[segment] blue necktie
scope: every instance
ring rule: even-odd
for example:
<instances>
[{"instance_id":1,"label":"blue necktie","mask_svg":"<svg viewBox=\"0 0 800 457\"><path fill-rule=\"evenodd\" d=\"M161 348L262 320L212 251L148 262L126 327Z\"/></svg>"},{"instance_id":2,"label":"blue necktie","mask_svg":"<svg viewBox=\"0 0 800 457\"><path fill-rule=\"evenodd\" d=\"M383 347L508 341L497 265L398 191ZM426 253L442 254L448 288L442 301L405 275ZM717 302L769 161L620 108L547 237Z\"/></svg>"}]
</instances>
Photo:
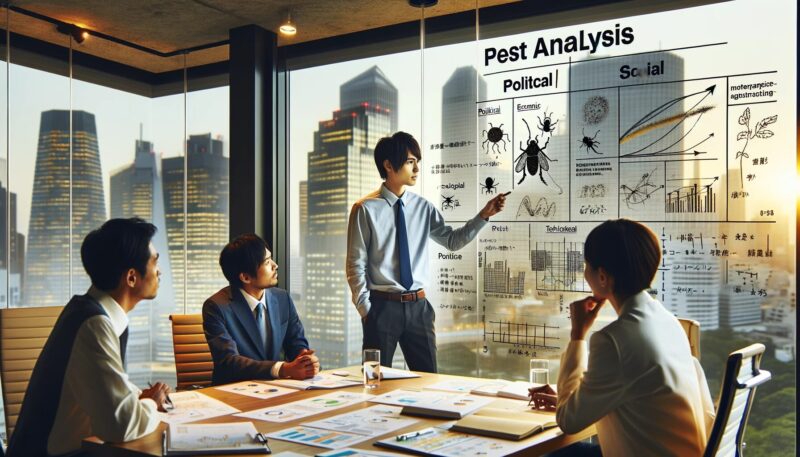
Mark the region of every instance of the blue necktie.
<instances>
[{"instance_id":1,"label":"blue necktie","mask_svg":"<svg viewBox=\"0 0 800 457\"><path fill-rule=\"evenodd\" d=\"M413 278L411 270L407 231L404 212L404 204L399 198L397 201L396 226L396 240L398 248L399 269L400 277L400 283L406 290L410 290L413 284Z\"/></svg>"},{"instance_id":2,"label":"blue necktie","mask_svg":"<svg viewBox=\"0 0 800 457\"><path fill-rule=\"evenodd\" d=\"M267 351L267 343L266 339L267 335L266 326L265 307L264 303L259 302L256 308L256 316L258 328L261 339L265 352Z\"/></svg>"}]
</instances>

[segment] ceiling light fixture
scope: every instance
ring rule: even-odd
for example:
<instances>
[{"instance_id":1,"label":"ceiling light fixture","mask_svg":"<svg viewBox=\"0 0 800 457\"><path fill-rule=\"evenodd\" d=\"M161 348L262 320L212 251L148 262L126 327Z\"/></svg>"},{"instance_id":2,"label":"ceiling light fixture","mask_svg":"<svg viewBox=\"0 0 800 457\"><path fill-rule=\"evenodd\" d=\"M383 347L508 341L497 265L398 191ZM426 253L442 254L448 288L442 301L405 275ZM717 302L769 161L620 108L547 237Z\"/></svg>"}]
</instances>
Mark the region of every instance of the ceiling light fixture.
<instances>
[{"instance_id":1,"label":"ceiling light fixture","mask_svg":"<svg viewBox=\"0 0 800 457\"><path fill-rule=\"evenodd\" d=\"M426 8L431 7L437 5L438 1L439 0L408 0L409 5L413 7L422 8Z\"/></svg>"},{"instance_id":2,"label":"ceiling light fixture","mask_svg":"<svg viewBox=\"0 0 800 457\"><path fill-rule=\"evenodd\" d=\"M88 36L89 36L89 32L76 25L72 24L59 24L56 28L58 32L66 35L70 35L77 43L83 43Z\"/></svg>"},{"instance_id":3,"label":"ceiling light fixture","mask_svg":"<svg viewBox=\"0 0 800 457\"><path fill-rule=\"evenodd\" d=\"M296 34L297 30L296 26L291 20L291 15L290 11L287 11L287 16L285 22L281 24L279 29L282 34L291 36Z\"/></svg>"}]
</instances>

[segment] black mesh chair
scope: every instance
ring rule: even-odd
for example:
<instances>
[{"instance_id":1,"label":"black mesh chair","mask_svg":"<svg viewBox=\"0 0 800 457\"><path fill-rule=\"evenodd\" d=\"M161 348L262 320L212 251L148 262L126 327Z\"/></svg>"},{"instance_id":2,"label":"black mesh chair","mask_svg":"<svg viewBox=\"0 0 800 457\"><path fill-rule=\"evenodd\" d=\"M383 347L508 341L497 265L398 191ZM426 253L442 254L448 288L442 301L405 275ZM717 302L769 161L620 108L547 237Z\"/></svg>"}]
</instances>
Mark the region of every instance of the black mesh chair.
<instances>
[{"instance_id":1,"label":"black mesh chair","mask_svg":"<svg viewBox=\"0 0 800 457\"><path fill-rule=\"evenodd\" d=\"M754 398L756 387L771 379L770 371L760 370L759 365L765 349L764 344L754 344L729 354L722 384L716 416L705 452L703 457L742 457L742 453L744 433L748 417Z\"/></svg>"}]
</instances>

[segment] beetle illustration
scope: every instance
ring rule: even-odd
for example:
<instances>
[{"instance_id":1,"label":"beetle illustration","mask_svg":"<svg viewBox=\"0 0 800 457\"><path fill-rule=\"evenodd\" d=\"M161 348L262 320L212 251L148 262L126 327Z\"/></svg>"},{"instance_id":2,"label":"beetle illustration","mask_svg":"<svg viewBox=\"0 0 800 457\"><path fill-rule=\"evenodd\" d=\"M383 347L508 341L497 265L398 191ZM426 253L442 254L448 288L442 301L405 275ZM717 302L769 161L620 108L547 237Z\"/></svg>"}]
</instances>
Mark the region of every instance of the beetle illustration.
<instances>
[{"instance_id":1,"label":"beetle illustration","mask_svg":"<svg viewBox=\"0 0 800 457\"><path fill-rule=\"evenodd\" d=\"M499 183L495 181L492 177L487 177L485 180L485 184L480 184L483 193L490 194L495 193Z\"/></svg>"},{"instance_id":2,"label":"beetle illustration","mask_svg":"<svg viewBox=\"0 0 800 457\"><path fill-rule=\"evenodd\" d=\"M488 154L490 148L487 148L488 143L492 143L491 144L492 151L499 153L498 143L502 143L504 147L504 152L506 149L506 140L503 138L507 138L510 142L510 139L508 133L504 133L502 129L503 125L502 123L499 127L495 127L489 122L490 128L487 132L487 130L483 130L482 135L487 139L483 141L482 146Z\"/></svg>"},{"instance_id":3,"label":"beetle illustration","mask_svg":"<svg viewBox=\"0 0 800 457\"><path fill-rule=\"evenodd\" d=\"M598 134L600 130L597 131L594 136L590 137L586 136L582 128L583 138L578 142L582 144L578 147L581 148L585 147L588 153L589 150L597 154L601 154L597 150L597 146L601 143L595 139Z\"/></svg>"},{"instance_id":4,"label":"beetle illustration","mask_svg":"<svg viewBox=\"0 0 800 457\"><path fill-rule=\"evenodd\" d=\"M539 122L538 129L543 133L549 133L555 131L555 126L558 122L557 119L554 123L551 118L553 113L552 111L549 116L545 110L544 115L544 119L537 116Z\"/></svg>"},{"instance_id":5,"label":"beetle illustration","mask_svg":"<svg viewBox=\"0 0 800 457\"><path fill-rule=\"evenodd\" d=\"M526 176L525 170L532 175L539 173L539 177L544 184L548 185L540 171L549 171L549 161L557 161L550 158L546 155L544 151L549 143L549 136L544 146L540 146L538 142L538 135L531 141L531 134L528 122L522 119L528 130L529 136L526 147L520 141L520 148L523 152L518 157L515 162L515 172L522 172L523 175L518 184L522 183Z\"/></svg>"}]
</instances>

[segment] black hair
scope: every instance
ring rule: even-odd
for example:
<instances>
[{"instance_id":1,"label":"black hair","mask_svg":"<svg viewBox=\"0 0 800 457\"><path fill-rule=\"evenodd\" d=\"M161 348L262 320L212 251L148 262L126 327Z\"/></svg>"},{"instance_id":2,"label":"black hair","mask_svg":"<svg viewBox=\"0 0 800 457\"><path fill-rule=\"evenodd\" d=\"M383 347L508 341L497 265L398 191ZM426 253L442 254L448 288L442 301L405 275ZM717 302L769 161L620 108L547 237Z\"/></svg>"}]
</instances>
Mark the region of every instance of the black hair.
<instances>
[{"instance_id":1,"label":"black hair","mask_svg":"<svg viewBox=\"0 0 800 457\"><path fill-rule=\"evenodd\" d=\"M377 144L374 151L374 160L382 179L387 179L387 173L383 165L384 160L389 160L393 170L399 170L408 158L409 151L419 162L421 159L421 153L419 145L416 139L411 135L402 131L398 131L390 137L385 137L380 139Z\"/></svg>"},{"instance_id":2,"label":"black hair","mask_svg":"<svg viewBox=\"0 0 800 457\"><path fill-rule=\"evenodd\" d=\"M151 256L149 244L157 229L154 225L139 218L124 219L118 218L109 220L98 229L91 232L85 237L81 247L81 258L83 266L90 278L93 285L99 289L105 291L116 289L119 285L121 278L130 268L134 268L144 279L147 271L147 264Z\"/></svg>"},{"instance_id":3,"label":"black hair","mask_svg":"<svg viewBox=\"0 0 800 457\"><path fill-rule=\"evenodd\" d=\"M614 278L614 292L622 297L630 296L650 287L661 260L661 250L658 238L649 228L640 223L626 219L607 220L593 229L587 237L584 247L584 258L589 265L596 269L602 267Z\"/></svg>"},{"instance_id":4,"label":"black hair","mask_svg":"<svg viewBox=\"0 0 800 457\"><path fill-rule=\"evenodd\" d=\"M224 275L231 285L237 287L242 287L243 285L239 277L240 273L246 273L252 276L256 276L258 268L266 259L266 255L267 243L255 233L247 233L239 236L227 244L223 249L219 258L219 263L222 269Z\"/></svg>"}]
</instances>

